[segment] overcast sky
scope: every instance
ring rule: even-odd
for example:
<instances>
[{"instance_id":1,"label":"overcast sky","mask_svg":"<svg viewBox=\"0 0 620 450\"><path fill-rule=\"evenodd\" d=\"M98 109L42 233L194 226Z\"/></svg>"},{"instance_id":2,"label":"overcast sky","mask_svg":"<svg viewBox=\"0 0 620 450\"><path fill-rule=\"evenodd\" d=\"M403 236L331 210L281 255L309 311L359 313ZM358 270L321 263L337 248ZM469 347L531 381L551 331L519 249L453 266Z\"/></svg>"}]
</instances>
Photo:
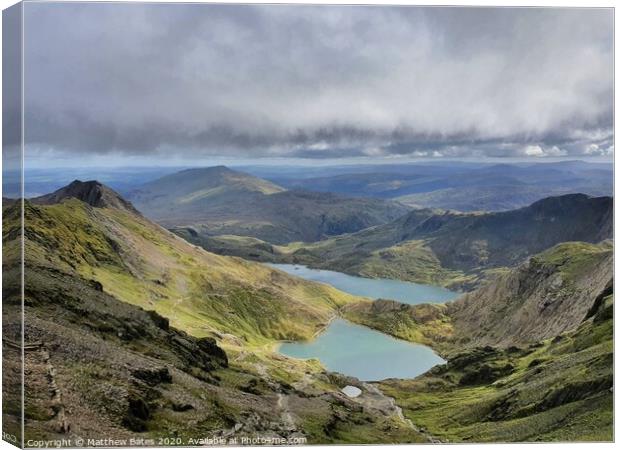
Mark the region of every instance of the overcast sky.
<instances>
[{"instance_id":1,"label":"overcast sky","mask_svg":"<svg viewBox=\"0 0 620 450\"><path fill-rule=\"evenodd\" d=\"M101 154L121 162L124 157L162 161L172 158L202 159L217 156L248 158L465 157L605 156L613 153L613 14L611 9L513 9L322 6L240 6L164 4L108 4L26 3L25 8L25 88L27 156L33 160Z\"/></svg>"}]
</instances>

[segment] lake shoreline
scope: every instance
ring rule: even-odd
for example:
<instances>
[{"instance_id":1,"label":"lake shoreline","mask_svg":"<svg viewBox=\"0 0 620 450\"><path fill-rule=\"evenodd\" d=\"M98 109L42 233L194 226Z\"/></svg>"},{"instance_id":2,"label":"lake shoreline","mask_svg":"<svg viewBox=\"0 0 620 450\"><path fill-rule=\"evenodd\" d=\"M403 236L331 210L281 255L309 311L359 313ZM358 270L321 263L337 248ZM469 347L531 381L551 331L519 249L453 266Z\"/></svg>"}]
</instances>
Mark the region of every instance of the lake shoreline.
<instances>
[{"instance_id":1,"label":"lake shoreline","mask_svg":"<svg viewBox=\"0 0 620 450\"><path fill-rule=\"evenodd\" d=\"M321 330L315 339L307 341L279 341L274 348L278 353L286 357L301 360L317 359L325 369L370 382L379 381L391 378L412 379L426 372L436 366L446 362L435 350L424 344L410 342L364 325L352 322L339 315L335 315L330 321L329 325Z\"/></svg>"},{"instance_id":2,"label":"lake shoreline","mask_svg":"<svg viewBox=\"0 0 620 450\"><path fill-rule=\"evenodd\" d=\"M272 346L273 350L283 356L300 360L317 359L326 370L337 372L366 381L378 381L390 378L412 379L445 362L444 358L433 348L423 343L410 341L367 325L348 320L340 307L325 323L321 324L309 339L279 341ZM387 298L404 305L428 303L444 303L455 298L460 294L440 287L392 280L360 278L338 272L312 269L300 264L267 264L271 267L297 277L324 284L370 301Z\"/></svg>"},{"instance_id":3,"label":"lake shoreline","mask_svg":"<svg viewBox=\"0 0 620 450\"><path fill-rule=\"evenodd\" d=\"M460 292L450 290L440 286L416 283L391 279L375 278L368 278L351 275L342 272L320 269L314 269L302 264L285 264L265 263L270 267L307 280L325 284L352 295L363 297L373 300L380 299L387 299L410 305L424 303L446 303L460 297Z\"/></svg>"}]
</instances>

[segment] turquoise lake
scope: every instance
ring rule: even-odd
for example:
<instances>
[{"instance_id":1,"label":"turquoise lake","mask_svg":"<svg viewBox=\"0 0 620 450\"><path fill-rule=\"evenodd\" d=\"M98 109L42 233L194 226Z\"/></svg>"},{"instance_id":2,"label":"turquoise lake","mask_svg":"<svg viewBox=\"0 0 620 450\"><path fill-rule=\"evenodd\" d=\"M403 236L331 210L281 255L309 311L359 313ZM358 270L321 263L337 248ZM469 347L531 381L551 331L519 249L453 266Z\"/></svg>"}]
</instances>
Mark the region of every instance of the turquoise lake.
<instances>
[{"instance_id":1,"label":"turquoise lake","mask_svg":"<svg viewBox=\"0 0 620 450\"><path fill-rule=\"evenodd\" d=\"M354 276L327 270L312 269L302 265L286 264L267 264L272 267L302 278L331 285L338 289L351 294L376 299L380 298L390 299L409 304L430 303L443 303L456 298L460 294L441 287L387 279L373 279Z\"/></svg>"},{"instance_id":2,"label":"turquoise lake","mask_svg":"<svg viewBox=\"0 0 620 450\"><path fill-rule=\"evenodd\" d=\"M300 342L284 343L280 345L279 351L286 356L302 359L317 358L329 370L356 377L364 381L376 381L389 378L413 378L425 372L437 364L446 362L426 346L411 343L393 338L380 332L336 318L317 338L310 342Z\"/></svg>"},{"instance_id":3,"label":"turquoise lake","mask_svg":"<svg viewBox=\"0 0 620 450\"><path fill-rule=\"evenodd\" d=\"M400 340L375 330L340 319L335 319L323 332L310 342L293 342L280 344L279 351L286 356L302 359L318 358L327 369L359 378L364 381L376 381L389 378L413 378L425 372L434 366L446 362L428 347ZM453 299L459 294L440 287L385 279L368 279L326 270L311 269L301 265L281 264L269 264L270 266L302 278L331 285L345 292L375 299L380 298L396 300L403 303L414 304L429 302L445 302Z\"/></svg>"}]
</instances>

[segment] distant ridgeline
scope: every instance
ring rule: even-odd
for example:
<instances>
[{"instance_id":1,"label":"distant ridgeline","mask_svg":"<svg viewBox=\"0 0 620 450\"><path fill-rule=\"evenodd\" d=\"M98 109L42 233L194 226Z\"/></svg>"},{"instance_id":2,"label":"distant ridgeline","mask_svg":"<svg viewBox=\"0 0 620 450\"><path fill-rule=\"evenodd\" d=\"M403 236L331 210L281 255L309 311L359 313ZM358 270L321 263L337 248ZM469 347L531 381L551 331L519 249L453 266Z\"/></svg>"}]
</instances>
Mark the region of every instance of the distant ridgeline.
<instances>
[{"instance_id":1,"label":"distant ridgeline","mask_svg":"<svg viewBox=\"0 0 620 450\"><path fill-rule=\"evenodd\" d=\"M268 181L220 166L202 169L190 169L158 179L142 186L131 192L129 198L138 209L148 217L168 228L191 226L197 234L206 236L217 235L235 235L253 237L276 244L283 244L295 241L314 241L330 236L358 231L368 227L387 223L405 214L410 208L392 201L346 197L333 194L304 191L289 191Z\"/></svg>"},{"instance_id":2,"label":"distant ridgeline","mask_svg":"<svg viewBox=\"0 0 620 450\"><path fill-rule=\"evenodd\" d=\"M412 164L378 164L347 171L334 169L330 173L320 169L310 169L290 175L286 172L270 171L268 178L281 186L291 189L304 189L348 195L396 200L416 208L440 208L465 212L474 211L496 211L516 209L530 204L542 198L579 192L594 196L608 196L613 194L613 164L609 162L562 161L538 163L511 163L499 164L471 163L467 164L436 160L432 162ZM255 168L254 173L266 172Z\"/></svg>"}]
</instances>

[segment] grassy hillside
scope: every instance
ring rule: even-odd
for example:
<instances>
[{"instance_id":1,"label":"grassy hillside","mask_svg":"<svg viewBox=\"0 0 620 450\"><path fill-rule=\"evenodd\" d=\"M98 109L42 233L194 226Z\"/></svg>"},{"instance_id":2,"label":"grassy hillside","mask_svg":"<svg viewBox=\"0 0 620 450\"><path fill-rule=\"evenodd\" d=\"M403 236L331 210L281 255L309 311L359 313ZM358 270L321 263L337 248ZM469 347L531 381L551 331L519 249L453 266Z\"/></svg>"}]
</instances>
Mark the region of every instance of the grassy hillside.
<instances>
[{"instance_id":1,"label":"grassy hillside","mask_svg":"<svg viewBox=\"0 0 620 450\"><path fill-rule=\"evenodd\" d=\"M130 198L136 207L147 216L168 228L187 228L197 235L204 237L223 235L233 235L254 237L276 244L281 244L296 241L314 241L330 236L357 231L367 227L386 223L406 213L410 208L395 202L376 199L350 198L327 193L318 193L307 191L288 191L265 180L220 166L211 168L186 170L148 183L131 193Z\"/></svg>"},{"instance_id":2,"label":"grassy hillside","mask_svg":"<svg viewBox=\"0 0 620 450\"><path fill-rule=\"evenodd\" d=\"M30 265L60 269L100 283L106 292L125 302L156 311L170 318L172 324L197 336L207 335L212 331L234 332L248 341L260 341L264 339L306 338L313 335L341 306L354 298L329 287L293 278L255 263L214 255L188 244L183 240L131 211L115 208L96 208L76 199L68 199L59 204L40 206L26 203L25 218L26 254ZM6 212L7 220L19 212L16 208Z\"/></svg>"},{"instance_id":3,"label":"grassy hillside","mask_svg":"<svg viewBox=\"0 0 620 450\"><path fill-rule=\"evenodd\" d=\"M403 407L405 416L427 432L442 440L454 442L575 441L611 441L613 437L613 299L610 294L598 305L593 315L581 324L577 330L527 346L507 348L503 350L491 347L476 348L451 358L447 365L437 367L415 380L387 380L379 384L385 393L396 398L398 404Z\"/></svg>"},{"instance_id":4,"label":"grassy hillside","mask_svg":"<svg viewBox=\"0 0 620 450\"><path fill-rule=\"evenodd\" d=\"M349 305L342 310L342 316L353 322L361 324L401 339L430 346L437 352L445 356L454 348L453 341L454 329L451 319L446 313L446 304L429 304L409 305L390 300L379 299L371 303L358 303Z\"/></svg>"},{"instance_id":5,"label":"grassy hillside","mask_svg":"<svg viewBox=\"0 0 620 450\"><path fill-rule=\"evenodd\" d=\"M113 190L74 198L58 198L59 203L43 205L25 204L26 296L26 438L95 437L174 437L187 446L189 437L249 437L306 438L310 443L393 442L422 442L426 438L406 423L386 397L350 400L339 391L348 380L328 374L317 362L286 359L272 350L276 340L309 338L345 304L360 300L325 286L300 280L248 261L214 255L195 247L114 201L101 204L96 199L113 194ZM8 276L19 271L19 203L4 208L3 221L4 274L11 283L5 284L5 318L18 316L20 305L19 276ZM19 351L20 329L11 323L4 335L5 389L18 391L18 378L9 375L19 368ZM7 396L5 423L18 429L19 398Z\"/></svg>"}]
</instances>

